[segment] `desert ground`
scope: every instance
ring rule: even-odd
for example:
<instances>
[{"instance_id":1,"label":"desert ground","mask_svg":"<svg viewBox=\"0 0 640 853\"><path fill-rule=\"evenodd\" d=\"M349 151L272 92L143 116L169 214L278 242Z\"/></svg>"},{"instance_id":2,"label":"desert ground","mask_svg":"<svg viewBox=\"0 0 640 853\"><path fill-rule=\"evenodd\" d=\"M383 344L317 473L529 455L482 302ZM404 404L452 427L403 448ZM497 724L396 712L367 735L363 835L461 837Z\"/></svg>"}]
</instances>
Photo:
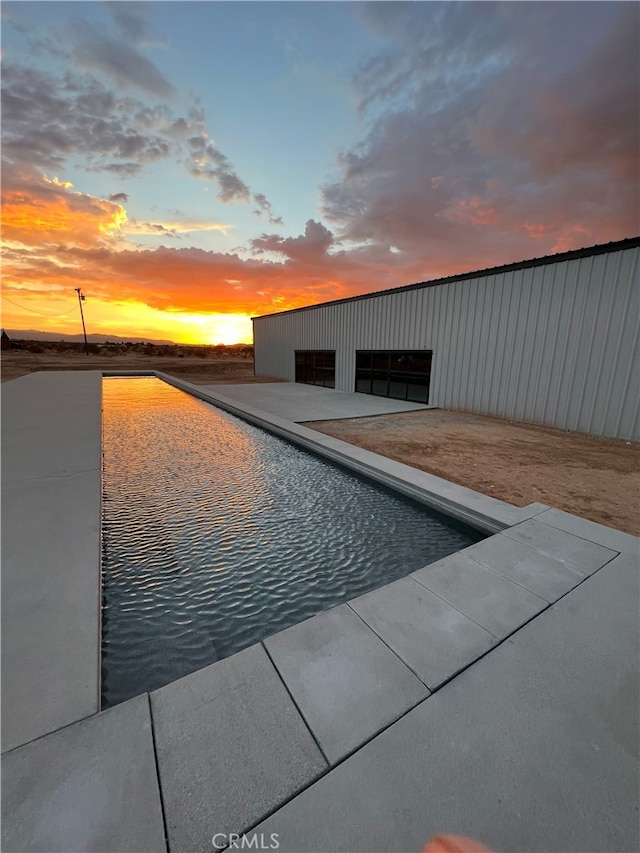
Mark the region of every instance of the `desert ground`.
<instances>
[{"instance_id":1,"label":"desert ground","mask_svg":"<svg viewBox=\"0 0 640 853\"><path fill-rule=\"evenodd\" d=\"M234 354L211 354L206 357L189 355L189 348L184 348L187 354L179 356L163 355L149 355L139 351L92 353L88 356L78 347L75 351L61 352L47 348L45 343L44 352L40 353L21 350L3 352L0 364L0 371L2 382L14 379L35 371L71 370L157 370L171 374L197 384L258 382L274 380L254 376L252 357L240 357Z\"/></svg>"},{"instance_id":2,"label":"desert ground","mask_svg":"<svg viewBox=\"0 0 640 853\"><path fill-rule=\"evenodd\" d=\"M435 409L369 418L310 423L306 425L327 434L518 506L541 502L636 535L640 534L640 444L616 439L601 439L554 429L447 410Z\"/></svg>"},{"instance_id":3,"label":"desert ground","mask_svg":"<svg viewBox=\"0 0 640 853\"><path fill-rule=\"evenodd\" d=\"M435 409L402 414L345 420L308 423L311 428L519 506L538 501L636 535L640 535L640 444L621 440L596 438L543 427L465 413ZM207 357L150 355L134 352L107 355L51 352L10 351L2 353L1 368L2 382L39 370L91 369L159 370L197 384L214 384L279 381L275 378L254 376L252 359L231 354L211 354Z\"/></svg>"}]
</instances>

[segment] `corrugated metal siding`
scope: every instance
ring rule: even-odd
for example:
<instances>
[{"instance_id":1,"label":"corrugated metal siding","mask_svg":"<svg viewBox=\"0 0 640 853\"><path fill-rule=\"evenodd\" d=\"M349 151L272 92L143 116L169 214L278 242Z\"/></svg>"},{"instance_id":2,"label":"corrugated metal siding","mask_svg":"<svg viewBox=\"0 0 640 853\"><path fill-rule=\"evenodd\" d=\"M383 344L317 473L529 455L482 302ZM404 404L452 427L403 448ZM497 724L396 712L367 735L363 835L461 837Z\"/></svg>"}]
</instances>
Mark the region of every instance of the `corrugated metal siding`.
<instances>
[{"instance_id":1,"label":"corrugated metal siding","mask_svg":"<svg viewBox=\"0 0 640 853\"><path fill-rule=\"evenodd\" d=\"M433 405L529 421L597 435L640 440L640 382L638 369L640 326L639 251L637 247L463 280L261 318L254 320L256 373L295 379L294 349L336 349L336 389L353 392L356 349L433 349L430 401Z\"/></svg>"}]
</instances>

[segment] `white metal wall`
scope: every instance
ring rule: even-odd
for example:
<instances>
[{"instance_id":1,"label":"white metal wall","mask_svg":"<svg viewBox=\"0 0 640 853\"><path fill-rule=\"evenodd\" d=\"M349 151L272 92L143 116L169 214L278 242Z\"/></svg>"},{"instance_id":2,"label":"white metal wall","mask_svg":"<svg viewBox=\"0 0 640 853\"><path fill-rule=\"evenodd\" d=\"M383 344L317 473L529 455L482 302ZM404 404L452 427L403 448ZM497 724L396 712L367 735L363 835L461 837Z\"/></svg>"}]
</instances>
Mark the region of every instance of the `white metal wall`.
<instances>
[{"instance_id":1,"label":"white metal wall","mask_svg":"<svg viewBox=\"0 0 640 853\"><path fill-rule=\"evenodd\" d=\"M516 270L264 317L254 319L255 373L295 380L294 350L299 349L336 349L336 389L354 391L356 349L433 349L433 359L429 403L442 407L484 413L603 436L640 440L640 374L639 368L640 290L638 284L638 247L634 247Z\"/></svg>"}]
</instances>

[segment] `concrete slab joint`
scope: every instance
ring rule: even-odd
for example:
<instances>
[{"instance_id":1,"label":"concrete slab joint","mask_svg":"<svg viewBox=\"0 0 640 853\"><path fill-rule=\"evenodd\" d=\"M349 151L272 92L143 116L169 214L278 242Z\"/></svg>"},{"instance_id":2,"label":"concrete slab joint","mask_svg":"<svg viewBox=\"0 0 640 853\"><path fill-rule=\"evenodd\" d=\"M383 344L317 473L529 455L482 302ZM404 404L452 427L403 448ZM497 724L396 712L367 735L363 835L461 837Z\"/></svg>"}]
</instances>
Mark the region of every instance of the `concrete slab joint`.
<instances>
[{"instance_id":1,"label":"concrete slab joint","mask_svg":"<svg viewBox=\"0 0 640 853\"><path fill-rule=\"evenodd\" d=\"M6 851L23 851L119 853L126 850L154 853L166 850L162 813L156 771L148 700L146 694L5 753L2 760L2 849Z\"/></svg>"},{"instance_id":2,"label":"concrete slab joint","mask_svg":"<svg viewBox=\"0 0 640 853\"><path fill-rule=\"evenodd\" d=\"M254 645L228 658L191 674L152 693L151 703L155 732L158 765L171 853L213 849L211 838L216 834L241 833L309 784L326 770L327 764L262 646Z\"/></svg>"},{"instance_id":3,"label":"concrete slab joint","mask_svg":"<svg viewBox=\"0 0 640 853\"><path fill-rule=\"evenodd\" d=\"M396 722L352 756L255 828L255 833L278 833L281 853L315 853L319 850L340 850L356 853L420 851L432 836L446 831L468 835L495 851L568 853L634 851L640 848L638 817L638 565L633 556L617 557L495 649Z\"/></svg>"},{"instance_id":4,"label":"concrete slab joint","mask_svg":"<svg viewBox=\"0 0 640 853\"><path fill-rule=\"evenodd\" d=\"M428 689L358 616L349 606L341 605L267 638L264 643L283 680L327 758L333 764L342 759L430 694Z\"/></svg>"}]
</instances>

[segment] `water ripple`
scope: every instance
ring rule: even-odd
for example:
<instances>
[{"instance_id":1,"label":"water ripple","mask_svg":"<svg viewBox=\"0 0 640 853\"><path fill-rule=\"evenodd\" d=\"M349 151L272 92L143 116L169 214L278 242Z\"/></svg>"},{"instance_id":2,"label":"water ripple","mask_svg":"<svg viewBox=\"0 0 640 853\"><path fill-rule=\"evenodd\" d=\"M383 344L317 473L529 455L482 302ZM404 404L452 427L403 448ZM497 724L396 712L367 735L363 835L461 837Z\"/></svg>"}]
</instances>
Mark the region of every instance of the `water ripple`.
<instances>
[{"instance_id":1,"label":"water ripple","mask_svg":"<svg viewBox=\"0 0 640 853\"><path fill-rule=\"evenodd\" d=\"M103 383L103 631L102 644L103 706L108 706L160 686L236 652L277 631L388 582L477 541L481 535L332 464L153 378L104 379Z\"/></svg>"}]
</instances>

